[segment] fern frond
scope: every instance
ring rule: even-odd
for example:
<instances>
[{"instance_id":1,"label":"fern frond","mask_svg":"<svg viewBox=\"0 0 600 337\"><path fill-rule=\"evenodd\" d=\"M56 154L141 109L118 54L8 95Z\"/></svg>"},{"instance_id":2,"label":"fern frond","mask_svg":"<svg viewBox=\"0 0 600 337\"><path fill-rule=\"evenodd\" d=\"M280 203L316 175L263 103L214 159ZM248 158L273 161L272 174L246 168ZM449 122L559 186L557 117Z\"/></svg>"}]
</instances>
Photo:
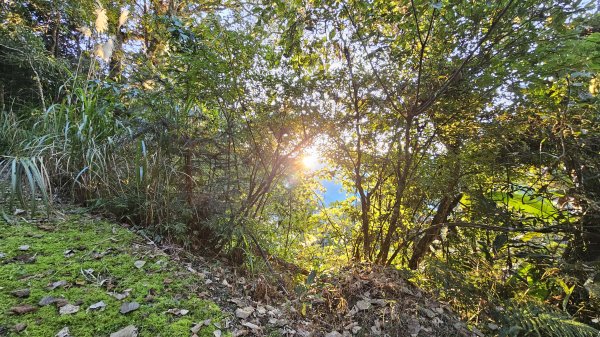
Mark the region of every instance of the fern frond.
<instances>
[{"instance_id":1,"label":"fern frond","mask_svg":"<svg viewBox=\"0 0 600 337\"><path fill-rule=\"evenodd\" d=\"M502 318L504 325L500 332L500 336L523 337L529 336L544 337L600 337L600 331L588 325L574 320L564 313L540 306L531 304L527 305L517 306L507 309Z\"/></svg>"}]
</instances>

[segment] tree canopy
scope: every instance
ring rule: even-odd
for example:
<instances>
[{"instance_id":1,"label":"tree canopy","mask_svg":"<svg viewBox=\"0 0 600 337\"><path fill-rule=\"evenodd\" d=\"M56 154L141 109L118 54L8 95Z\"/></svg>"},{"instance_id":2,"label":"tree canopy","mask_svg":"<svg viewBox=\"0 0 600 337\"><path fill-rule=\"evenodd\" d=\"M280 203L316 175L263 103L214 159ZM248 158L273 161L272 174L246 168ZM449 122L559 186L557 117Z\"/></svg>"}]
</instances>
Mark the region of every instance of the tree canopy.
<instances>
[{"instance_id":1,"label":"tree canopy","mask_svg":"<svg viewBox=\"0 0 600 337\"><path fill-rule=\"evenodd\" d=\"M0 153L9 184L5 204L21 203L35 212L35 196L50 206L53 193L148 229L155 240L175 240L198 252L226 255L239 263L279 263L316 274L349 263L369 263L414 271L414 280L424 287L446 289L439 294L472 320L499 315L510 320L500 334L521 335L510 328L517 318L495 310L501 305L523 311L523 303L538 303L598 328L600 305L600 97L600 17L593 1L573 0L426 1L418 0L275 0L265 1L125 0L7 1L0 3ZM331 189L343 191L335 200L324 197Z\"/></svg>"}]
</instances>

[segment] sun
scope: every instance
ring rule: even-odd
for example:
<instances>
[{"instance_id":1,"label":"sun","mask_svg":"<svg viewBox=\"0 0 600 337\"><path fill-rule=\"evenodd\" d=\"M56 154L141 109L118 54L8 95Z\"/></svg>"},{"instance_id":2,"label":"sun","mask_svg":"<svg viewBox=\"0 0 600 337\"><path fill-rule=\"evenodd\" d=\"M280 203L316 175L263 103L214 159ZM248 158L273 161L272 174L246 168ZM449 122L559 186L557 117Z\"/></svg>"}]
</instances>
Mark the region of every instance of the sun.
<instances>
[{"instance_id":1,"label":"sun","mask_svg":"<svg viewBox=\"0 0 600 337\"><path fill-rule=\"evenodd\" d=\"M306 169L311 170L316 168L318 164L319 161L316 155L308 153L302 156L302 164Z\"/></svg>"}]
</instances>

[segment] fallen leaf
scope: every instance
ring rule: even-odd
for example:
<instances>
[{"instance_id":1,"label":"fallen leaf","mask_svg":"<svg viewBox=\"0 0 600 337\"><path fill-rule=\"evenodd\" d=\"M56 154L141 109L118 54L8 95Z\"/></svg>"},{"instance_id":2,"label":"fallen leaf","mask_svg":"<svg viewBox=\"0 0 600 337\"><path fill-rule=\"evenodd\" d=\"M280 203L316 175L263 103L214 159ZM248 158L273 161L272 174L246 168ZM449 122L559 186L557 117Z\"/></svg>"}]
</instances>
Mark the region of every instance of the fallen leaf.
<instances>
[{"instance_id":1,"label":"fallen leaf","mask_svg":"<svg viewBox=\"0 0 600 337\"><path fill-rule=\"evenodd\" d=\"M32 263L36 262L36 256L31 254L24 254L16 256L12 259L15 261L17 261L25 263Z\"/></svg>"},{"instance_id":2,"label":"fallen leaf","mask_svg":"<svg viewBox=\"0 0 600 337\"><path fill-rule=\"evenodd\" d=\"M147 262L142 260L138 260L134 262L134 266L139 269L141 269L146 263Z\"/></svg>"},{"instance_id":3,"label":"fallen leaf","mask_svg":"<svg viewBox=\"0 0 600 337\"><path fill-rule=\"evenodd\" d=\"M33 312L37 310L37 308L31 305L27 304L21 304L17 306L11 308L10 311L18 315L26 314L29 313Z\"/></svg>"},{"instance_id":4,"label":"fallen leaf","mask_svg":"<svg viewBox=\"0 0 600 337\"><path fill-rule=\"evenodd\" d=\"M13 214L14 215L16 216L25 214L27 212L24 209L16 208Z\"/></svg>"},{"instance_id":5,"label":"fallen leaf","mask_svg":"<svg viewBox=\"0 0 600 337\"><path fill-rule=\"evenodd\" d=\"M26 251L30 249L30 246L28 245L20 245L18 249L22 251Z\"/></svg>"},{"instance_id":6,"label":"fallen leaf","mask_svg":"<svg viewBox=\"0 0 600 337\"><path fill-rule=\"evenodd\" d=\"M435 317L437 314L431 310L426 308L422 308L419 310L427 316L427 317L431 319Z\"/></svg>"},{"instance_id":7,"label":"fallen leaf","mask_svg":"<svg viewBox=\"0 0 600 337\"><path fill-rule=\"evenodd\" d=\"M213 335L216 337L221 337L222 333L221 330L215 330L214 332L213 330Z\"/></svg>"},{"instance_id":8,"label":"fallen leaf","mask_svg":"<svg viewBox=\"0 0 600 337\"><path fill-rule=\"evenodd\" d=\"M237 310L235 312L236 317L243 319L245 319L249 317L254 311L254 308L249 306L248 307L235 309Z\"/></svg>"},{"instance_id":9,"label":"fallen leaf","mask_svg":"<svg viewBox=\"0 0 600 337\"><path fill-rule=\"evenodd\" d=\"M18 289L20 290L15 290L11 292L11 296L12 295L19 298L25 298L29 297L30 293L30 289Z\"/></svg>"},{"instance_id":10,"label":"fallen leaf","mask_svg":"<svg viewBox=\"0 0 600 337\"><path fill-rule=\"evenodd\" d=\"M100 301L100 302L95 303L89 306L88 310L103 310L106 306L105 302L104 301Z\"/></svg>"},{"instance_id":11,"label":"fallen leaf","mask_svg":"<svg viewBox=\"0 0 600 337\"><path fill-rule=\"evenodd\" d=\"M423 328L419 323L417 320L410 320L412 321L408 322L408 327L407 325L408 332L411 336L412 337L416 337Z\"/></svg>"},{"instance_id":12,"label":"fallen leaf","mask_svg":"<svg viewBox=\"0 0 600 337\"><path fill-rule=\"evenodd\" d=\"M75 305L70 304L66 304L59 309L59 313L60 315L64 315L73 314L78 312L80 307Z\"/></svg>"},{"instance_id":13,"label":"fallen leaf","mask_svg":"<svg viewBox=\"0 0 600 337\"><path fill-rule=\"evenodd\" d=\"M69 249L64 252L64 256L67 258L73 257L75 254L75 252L73 250Z\"/></svg>"},{"instance_id":14,"label":"fallen leaf","mask_svg":"<svg viewBox=\"0 0 600 337\"><path fill-rule=\"evenodd\" d=\"M137 337L138 335L138 329L134 325L130 325L118 331L111 334L110 337Z\"/></svg>"},{"instance_id":15,"label":"fallen leaf","mask_svg":"<svg viewBox=\"0 0 600 337\"><path fill-rule=\"evenodd\" d=\"M356 305L359 310L367 310L371 308L371 304L370 301L364 300L359 300L356 304Z\"/></svg>"},{"instance_id":16,"label":"fallen leaf","mask_svg":"<svg viewBox=\"0 0 600 337\"><path fill-rule=\"evenodd\" d=\"M343 337L343 335L337 331L333 331L328 333L324 336L327 337Z\"/></svg>"},{"instance_id":17,"label":"fallen leaf","mask_svg":"<svg viewBox=\"0 0 600 337\"><path fill-rule=\"evenodd\" d=\"M242 324L242 325L249 328L253 330L258 330L261 328L257 325L249 322L245 322L243 323Z\"/></svg>"},{"instance_id":18,"label":"fallen leaf","mask_svg":"<svg viewBox=\"0 0 600 337\"><path fill-rule=\"evenodd\" d=\"M120 312L123 314L127 314L128 313L136 310L139 309L140 305L140 304L136 302L125 302L127 303L123 303L120 308Z\"/></svg>"},{"instance_id":19,"label":"fallen leaf","mask_svg":"<svg viewBox=\"0 0 600 337\"><path fill-rule=\"evenodd\" d=\"M27 325L28 324L22 323L17 323L13 328L15 332L21 332L26 329Z\"/></svg>"},{"instance_id":20,"label":"fallen leaf","mask_svg":"<svg viewBox=\"0 0 600 337\"><path fill-rule=\"evenodd\" d=\"M53 226L47 225L39 225L38 228L42 230L47 231L49 232L54 231L55 228Z\"/></svg>"}]
</instances>

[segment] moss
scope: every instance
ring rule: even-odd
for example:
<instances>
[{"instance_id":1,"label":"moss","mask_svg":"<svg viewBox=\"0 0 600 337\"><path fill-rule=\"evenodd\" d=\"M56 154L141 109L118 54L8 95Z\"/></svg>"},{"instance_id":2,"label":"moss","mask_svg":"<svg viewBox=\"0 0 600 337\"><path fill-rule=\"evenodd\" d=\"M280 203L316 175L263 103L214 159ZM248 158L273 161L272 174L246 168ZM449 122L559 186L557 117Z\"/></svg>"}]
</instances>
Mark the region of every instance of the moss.
<instances>
[{"instance_id":1,"label":"moss","mask_svg":"<svg viewBox=\"0 0 600 337\"><path fill-rule=\"evenodd\" d=\"M65 220L43 225L23 222L15 225L0 221L0 252L6 255L0 259L0 328L11 328L18 323L24 323L28 326L22 334L32 336L53 336L63 327L68 326L73 336L106 336L130 324L137 326L141 336L190 336L190 328L196 323L210 318L214 322L220 321L224 316L218 307L212 302L201 300L196 294L203 290L197 279L163 254L149 248L132 232L111 223L89 219L82 216L70 216ZM54 305L38 307L38 303L43 296L63 297L72 304L80 303L80 311L72 315L59 315L58 310ZM20 304L30 304L39 308L36 312L23 315L10 315L10 308ZM123 315L119 312L121 303L135 301L141 305L138 310ZM29 298L22 299L11 296L11 291L28 287L31 291ZM22 254L34 255L36 259L32 264L13 260ZM119 301L107 292L122 292L131 288L129 297ZM86 311L90 305L100 301L107 303L104 311ZM165 313L172 308L187 309L189 313L181 317ZM50 290L47 285L60 280L66 281L69 285ZM201 336L213 336L214 327L206 327L201 330ZM142 260L147 263L140 269L134 266L135 260ZM19 251L21 245L30 245L29 251ZM66 257L64 252L72 250L72 255Z\"/></svg>"}]
</instances>

